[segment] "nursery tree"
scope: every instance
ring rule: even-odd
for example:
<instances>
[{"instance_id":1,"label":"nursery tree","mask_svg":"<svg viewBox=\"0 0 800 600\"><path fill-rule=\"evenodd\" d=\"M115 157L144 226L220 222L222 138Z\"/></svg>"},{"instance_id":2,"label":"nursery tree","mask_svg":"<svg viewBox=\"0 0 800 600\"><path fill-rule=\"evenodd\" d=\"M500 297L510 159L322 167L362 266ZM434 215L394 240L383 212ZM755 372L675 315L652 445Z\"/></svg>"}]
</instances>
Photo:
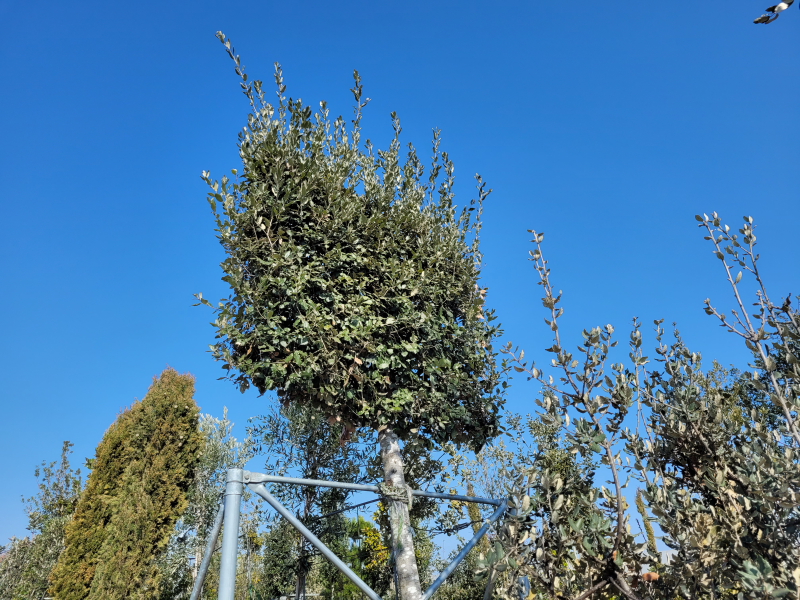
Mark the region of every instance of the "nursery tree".
<instances>
[{"instance_id":1,"label":"nursery tree","mask_svg":"<svg viewBox=\"0 0 800 600\"><path fill-rule=\"evenodd\" d=\"M153 383L144 399L123 412L109 429L98 446L87 485L66 532L66 546L53 573L51 591L57 600L143 599L155 597L159 586L161 573L156 559L166 548L175 523L187 506L186 492L192 482L201 444L201 436L198 430L198 408L193 399L194 378L167 368Z\"/></svg>"},{"instance_id":2,"label":"nursery tree","mask_svg":"<svg viewBox=\"0 0 800 600\"><path fill-rule=\"evenodd\" d=\"M561 294L555 295L548 265L542 253L543 234L535 233L532 257L539 276L554 342L550 349L557 376L548 375L515 352L516 368L541 384L542 420L558 428L572 451L599 463L610 478L606 486L587 486L550 468L525 472L511 494L515 508L499 531L498 544L484 563L484 573L502 572L528 575L539 597L581 600L594 595L640 599L795 598L800 596L800 446L797 421L800 414L800 360L796 354L800 333L798 313L790 298L773 304L760 273L753 220L747 216L737 234L715 214L697 216L731 287L736 306L726 316L707 302L706 312L714 316L753 353L752 371L728 371L717 365L704 373L700 353L690 351L677 330L670 342L659 319L655 323L655 355L645 357L640 323L636 319L629 340L628 362L611 363L614 328L610 325L584 331L579 353L573 356L559 329ZM624 489L633 477L643 486L636 506L644 522L636 533ZM671 555L668 561L662 559L650 521L657 523ZM744 300L744 273L755 286L755 309ZM510 598L516 591L507 588L499 593Z\"/></svg>"},{"instance_id":3,"label":"nursery tree","mask_svg":"<svg viewBox=\"0 0 800 600\"><path fill-rule=\"evenodd\" d=\"M528 506L516 508L516 514L523 513L549 517L548 496L535 488L524 488L525 479L534 479L543 474L562 479L574 496L585 495L591 491L596 467L592 462L571 452L558 425L541 420L540 415L517 415L507 412L504 419L504 435L485 448L473 458L456 452L450 462L450 472L466 484L467 495L494 498L506 497L511 489L517 498L522 494L528 494ZM469 554L457 574L444 585L443 596L449 598L490 598L494 589L505 590L514 587L518 574L515 569L499 568L489 572L490 582L485 581L487 556L498 556L497 547L488 536L481 539L475 552ZM479 505L472 503L466 505L470 523L476 533L483 522ZM574 553L568 548L559 548L552 558L566 564ZM464 505L459 505L457 510L456 521L462 517ZM534 592L543 587L533 578ZM509 541L507 534L499 537L501 543ZM504 529L510 529L507 522Z\"/></svg>"},{"instance_id":4,"label":"nursery tree","mask_svg":"<svg viewBox=\"0 0 800 600\"><path fill-rule=\"evenodd\" d=\"M366 103L357 71L353 91L357 106L351 128L341 116L332 122L324 101L316 115L298 99L286 98L281 70L276 64L277 103L267 103L261 81L250 81L228 39L220 32L252 109L238 142L243 171L215 182L204 172L220 241L228 256L221 265L233 293L216 307L217 342L211 349L243 391L253 385L261 394L274 389L281 403L312 406L341 426L343 443L352 429L365 426L377 431L391 509L394 555L402 600L418 599L420 592L408 514L408 492L404 480L399 441L417 437L429 444L450 441L478 448L498 432L499 378L492 342L498 332L492 312L484 308L485 289L479 287L481 260L478 243L482 205L488 193L479 177L478 199L458 211L453 200L454 169L447 154L439 150L439 132L434 132L433 163L427 176L413 146L401 161L400 121L393 113L394 138L386 151L376 150L369 141L362 145L360 119Z\"/></svg>"},{"instance_id":5,"label":"nursery tree","mask_svg":"<svg viewBox=\"0 0 800 600\"><path fill-rule=\"evenodd\" d=\"M357 432L346 445L340 442L342 428L331 424L317 411L299 404L288 404L274 409L267 414L253 420L249 432L258 448L267 454L266 472L276 475L361 483L368 458ZM274 491L284 505L290 508L319 537L326 543L335 538L344 538L344 532L333 533L331 519L319 519L323 514L341 510L352 491L336 488L324 489L313 486L286 486ZM296 574L295 596L299 597L305 594L307 578L313 566L314 549L303 536L296 536L297 546L294 550L294 560L290 570Z\"/></svg>"}]
</instances>

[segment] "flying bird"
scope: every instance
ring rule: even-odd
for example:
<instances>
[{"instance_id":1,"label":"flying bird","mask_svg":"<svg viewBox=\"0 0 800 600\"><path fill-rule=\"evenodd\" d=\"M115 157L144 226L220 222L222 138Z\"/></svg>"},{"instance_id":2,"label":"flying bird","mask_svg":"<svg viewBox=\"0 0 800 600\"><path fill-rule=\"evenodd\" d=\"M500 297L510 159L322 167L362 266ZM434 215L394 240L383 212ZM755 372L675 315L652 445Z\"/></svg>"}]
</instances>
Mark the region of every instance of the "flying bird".
<instances>
[{"instance_id":1,"label":"flying bird","mask_svg":"<svg viewBox=\"0 0 800 600\"><path fill-rule=\"evenodd\" d=\"M766 9L766 12L775 13L779 13L789 8L793 4L794 0L787 0Z\"/></svg>"},{"instance_id":2,"label":"flying bird","mask_svg":"<svg viewBox=\"0 0 800 600\"><path fill-rule=\"evenodd\" d=\"M780 15L780 13L788 9L794 2L794 0L786 0L766 9L766 14L763 15L754 20L754 24L768 24L776 20Z\"/></svg>"},{"instance_id":3,"label":"flying bird","mask_svg":"<svg viewBox=\"0 0 800 600\"><path fill-rule=\"evenodd\" d=\"M766 14L765 14L752 21L756 24L768 24L772 22L780 16L777 14L771 16Z\"/></svg>"}]
</instances>

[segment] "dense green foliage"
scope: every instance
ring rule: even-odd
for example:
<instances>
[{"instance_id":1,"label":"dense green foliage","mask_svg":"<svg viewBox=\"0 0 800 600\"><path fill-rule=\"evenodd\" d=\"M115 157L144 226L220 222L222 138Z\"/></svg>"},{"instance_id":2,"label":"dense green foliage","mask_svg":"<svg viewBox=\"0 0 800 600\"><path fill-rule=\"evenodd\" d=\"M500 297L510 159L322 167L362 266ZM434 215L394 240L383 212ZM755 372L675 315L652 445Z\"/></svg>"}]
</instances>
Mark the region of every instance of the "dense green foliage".
<instances>
[{"instance_id":1,"label":"dense green foliage","mask_svg":"<svg viewBox=\"0 0 800 600\"><path fill-rule=\"evenodd\" d=\"M338 515L327 520L328 525L322 532L326 544L352 568L354 572L374 590L385 597L392 584L391 569L389 563L390 552L376 526L362 517L349 518ZM254 590L258 597L271 599L294 594L297 588L297 578L299 555L299 533L283 520L276 520L264 536L263 567ZM326 600L357 600L364 597L357 587L331 564L315 555L308 554L305 558L307 565L304 594L318 594Z\"/></svg>"},{"instance_id":2,"label":"dense green foliage","mask_svg":"<svg viewBox=\"0 0 800 600\"><path fill-rule=\"evenodd\" d=\"M259 586L259 591L264 598L278 598L295 591L297 582L298 560L297 551L300 541L300 535L289 523L279 518L271 522L269 528L264 537L263 564L261 582Z\"/></svg>"},{"instance_id":3,"label":"dense green foliage","mask_svg":"<svg viewBox=\"0 0 800 600\"><path fill-rule=\"evenodd\" d=\"M748 216L737 235L715 215L697 217L724 268L736 302L730 318L707 303L706 313L717 317L730 332L741 337L753 356L752 371L728 371L717 365L704 373L699 353L689 351L677 330L668 344L661 320L655 322L655 360L642 354L643 338L637 319L630 337L629 363L611 363L613 326L585 330L577 359L564 345L558 327L560 295L554 295L549 269L541 251L542 234L536 234L532 256L544 290L543 304L550 312L554 342L550 349L560 377L548 376L514 352L517 368L542 385L542 420L558 429L574 453L595 459L610 477L607 486L588 486L549 468L531 471L511 490L515 508L499 532L498 543L485 564L487 574L499 571L530 577L537 597L582 599L592 595L630 599L780 598L800 595L800 438L797 421L800 411L799 313L788 298L777 306L770 299L759 271L754 226ZM635 531L624 489L633 477L643 487L637 510L647 522ZM742 299L742 273L749 273L757 287L755 310ZM651 523L657 524L669 555L662 555ZM504 598L515 594L513 584L498 592ZM537 498L544 499L548 510L539 511Z\"/></svg>"},{"instance_id":4,"label":"dense green foliage","mask_svg":"<svg viewBox=\"0 0 800 600\"><path fill-rule=\"evenodd\" d=\"M59 600L106 600L118 598L154 598L159 587L161 573L155 559L165 550L176 521L187 507L186 492L193 480L201 443L198 427L198 409L193 399L194 378L167 368L154 382L144 399L123 412L109 429L97 449L88 483L66 532L66 546L52 575L52 594Z\"/></svg>"},{"instance_id":5,"label":"dense green foliage","mask_svg":"<svg viewBox=\"0 0 800 600\"><path fill-rule=\"evenodd\" d=\"M384 543L381 534L375 525L361 516L350 519L342 519L341 523L343 527L337 539L331 541L331 546L344 561L352 568L355 573L380 595L384 597L389 593L392 583L392 572L389 564L390 550ZM322 561L319 566L317 585L324 600L359 600L364 597L363 593L328 561Z\"/></svg>"},{"instance_id":6,"label":"dense green foliage","mask_svg":"<svg viewBox=\"0 0 800 600\"><path fill-rule=\"evenodd\" d=\"M212 189L208 197L216 217L219 238L228 256L222 266L233 294L217 306L218 340L212 351L243 390L253 384L261 393L274 389L283 403L310 405L351 427L392 427L401 438L417 435L433 442L450 440L478 447L496 434L500 402L499 379L492 342L497 333L492 312L484 308L485 289L479 287L481 260L478 243L482 202L488 194L480 182L479 198L460 210L454 205L454 171L447 154L439 151L439 133L434 133L433 164L428 177L412 146L402 162L399 119L393 115L395 137L386 151L375 150L369 141L361 147L360 113L366 104L357 72L353 89L357 106L352 130L341 117L332 122L324 101L316 114L299 100L286 99L281 70L277 68L278 99L275 107L266 101L260 80L250 83L228 40L219 34L234 61L252 110L238 143L244 170L218 182L202 174Z\"/></svg>"},{"instance_id":7,"label":"dense green foliage","mask_svg":"<svg viewBox=\"0 0 800 600\"><path fill-rule=\"evenodd\" d=\"M38 480L39 493L26 501L26 509L29 523L28 528L32 535L22 539L13 539L6 547L0 547L0 598L7 600L38 600L45 597L49 584L49 577L65 545L65 530L76 508L82 489L80 470L73 470L70 464L71 442L64 442L60 462L44 463L34 472Z\"/></svg>"},{"instance_id":8,"label":"dense green foliage","mask_svg":"<svg viewBox=\"0 0 800 600\"><path fill-rule=\"evenodd\" d=\"M710 377L701 371L699 360L687 361L677 357L685 348L679 343L668 350L666 364L670 377L658 387L660 399L650 402L653 410L649 426L658 433L650 447L640 442L637 448L653 476L647 483L647 498L668 546L675 550L668 568L663 570L664 585L679 587L688 598L695 590L729 590L742 591L754 597L774 596L778 589L799 590L792 571L800 565L800 454L777 430L770 430L763 415L756 411L744 412L740 381L764 375L757 372L741 374L741 380L719 377L719 366Z\"/></svg>"}]
</instances>

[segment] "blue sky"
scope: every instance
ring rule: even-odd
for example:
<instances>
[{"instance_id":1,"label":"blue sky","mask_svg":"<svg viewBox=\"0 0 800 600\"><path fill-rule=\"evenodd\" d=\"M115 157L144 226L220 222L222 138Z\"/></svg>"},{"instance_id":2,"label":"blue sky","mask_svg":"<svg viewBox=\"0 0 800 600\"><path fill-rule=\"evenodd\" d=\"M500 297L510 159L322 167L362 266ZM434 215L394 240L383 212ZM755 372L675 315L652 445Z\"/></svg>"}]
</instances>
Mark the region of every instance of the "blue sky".
<instances>
[{"instance_id":1,"label":"blue sky","mask_svg":"<svg viewBox=\"0 0 800 600\"><path fill-rule=\"evenodd\" d=\"M248 111L231 63L214 34L219 29L231 37L251 77L270 79L274 60L283 64L289 94L314 104L326 98L334 113L350 114L352 69L359 69L371 101L364 128L379 147L389 145L391 110L400 113L406 138L427 155L431 128L439 127L456 166L457 194L465 203L473 194L472 175L479 171L494 189L484 217L485 283L509 338L537 357L549 343L534 272L527 260L529 229L543 230L556 286L565 291L563 333L578 341L581 328L612 322L624 336L630 318L677 320L691 347L726 364L746 362L745 351L702 312L702 300L710 296L724 309L731 305L718 266L694 221L695 213L718 211L734 226L748 213L757 219L765 275L775 296L798 291L800 172L796 165L800 125L796 104L800 93L800 11L794 8L768 27L751 24L764 7L754 0L725 3L363 2L196 2L76 3L7 0L0 5L4 33L0 41L0 152L5 228L0 240L5 342L0 350L0 429L0 540L26 532L20 496L35 493L34 469L41 460L56 460L63 439L74 441L76 463L88 457L120 410L145 394L152 377L169 365L196 375L198 404L218 417L227 404L241 434L247 417L265 412L267 399L235 391L206 351L214 336L207 308L192 308L196 291L213 300L226 294L218 264L222 258L199 172L207 168L217 177L237 167L236 135ZM518 380L508 406L531 411L535 387Z\"/></svg>"}]
</instances>

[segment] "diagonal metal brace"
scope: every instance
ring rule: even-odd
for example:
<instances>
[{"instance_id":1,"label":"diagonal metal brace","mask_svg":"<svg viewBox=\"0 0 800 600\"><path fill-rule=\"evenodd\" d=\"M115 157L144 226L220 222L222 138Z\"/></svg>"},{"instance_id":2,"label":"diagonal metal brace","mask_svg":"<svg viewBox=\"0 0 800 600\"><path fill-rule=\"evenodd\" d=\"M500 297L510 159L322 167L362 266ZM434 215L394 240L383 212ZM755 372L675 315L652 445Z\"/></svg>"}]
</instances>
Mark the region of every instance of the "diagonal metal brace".
<instances>
[{"instance_id":1,"label":"diagonal metal brace","mask_svg":"<svg viewBox=\"0 0 800 600\"><path fill-rule=\"evenodd\" d=\"M508 500L503 500L501 504L485 524L476 533L448 566L440 574L423 595L422 600L428 600L454 571L467 555L475 546L497 520L501 518L506 511L508 506Z\"/></svg>"},{"instance_id":2,"label":"diagonal metal brace","mask_svg":"<svg viewBox=\"0 0 800 600\"><path fill-rule=\"evenodd\" d=\"M262 498L304 536L315 548L347 577L372 600L381 600L380 596L375 592L354 572L298 519L287 509L266 489L262 483L248 485L249 489Z\"/></svg>"},{"instance_id":3,"label":"diagonal metal brace","mask_svg":"<svg viewBox=\"0 0 800 600\"><path fill-rule=\"evenodd\" d=\"M196 577L191 595L189 600L199 600L212 557L223 522L224 514L224 503L221 503L213 525L209 534L203 558Z\"/></svg>"},{"instance_id":4,"label":"diagonal metal brace","mask_svg":"<svg viewBox=\"0 0 800 600\"><path fill-rule=\"evenodd\" d=\"M252 491L262 498L294 527L326 558L356 585L371 600L382 600L380 596L373 590L298 519L269 492L263 484L268 483L276 483L338 488L370 492L384 496L379 486L276 476L246 471L242 471L242 480ZM424 491L420 490L412 490L413 496L478 503L496 506L497 508L493 514L423 594L422 600L428 600L453 572L480 540L507 510L509 500L500 500Z\"/></svg>"}]
</instances>

